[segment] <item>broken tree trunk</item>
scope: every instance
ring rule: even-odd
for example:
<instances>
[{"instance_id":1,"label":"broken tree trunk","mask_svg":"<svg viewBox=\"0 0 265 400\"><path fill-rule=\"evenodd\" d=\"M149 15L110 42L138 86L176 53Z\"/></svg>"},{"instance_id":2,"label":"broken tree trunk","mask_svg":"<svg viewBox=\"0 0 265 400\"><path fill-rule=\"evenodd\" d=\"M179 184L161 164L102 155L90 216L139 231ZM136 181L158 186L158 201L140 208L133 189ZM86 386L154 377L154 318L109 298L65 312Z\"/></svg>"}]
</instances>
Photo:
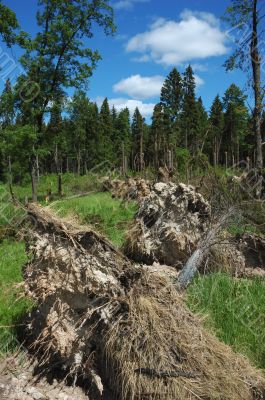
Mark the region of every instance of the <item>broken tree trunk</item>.
<instances>
[{"instance_id":1,"label":"broken tree trunk","mask_svg":"<svg viewBox=\"0 0 265 400\"><path fill-rule=\"evenodd\" d=\"M202 263L205 259L209 252L211 248L215 243L218 235L221 229L223 229L225 225L230 218L234 214L235 210L231 208L227 213L223 215L216 224L210 227L204 239L199 243L198 247L189 258L184 267L181 271L178 277L177 284L181 290L185 290L192 281L196 275Z\"/></svg>"},{"instance_id":2,"label":"broken tree trunk","mask_svg":"<svg viewBox=\"0 0 265 400\"><path fill-rule=\"evenodd\" d=\"M27 343L34 352L43 371L58 371L65 378L72 378L72 382L81 384L85 387L90 400L100 400L104 398L110 400L169 400L184 399L197 400L201 398L212 400L265 400L265 379L244 358L233 353L229 347L221 343L204 329L199 321L185 306L181 297L168 279L144 271L138 266L133 265L104 238L92 230L57 218L47 209L33 204L28 206L29 217L34 224L28 231L27 249L30 255L30 260L23 270L27 292L35 301L38 307L30 314L27 332Z\"/></svg>"}]
</instances>

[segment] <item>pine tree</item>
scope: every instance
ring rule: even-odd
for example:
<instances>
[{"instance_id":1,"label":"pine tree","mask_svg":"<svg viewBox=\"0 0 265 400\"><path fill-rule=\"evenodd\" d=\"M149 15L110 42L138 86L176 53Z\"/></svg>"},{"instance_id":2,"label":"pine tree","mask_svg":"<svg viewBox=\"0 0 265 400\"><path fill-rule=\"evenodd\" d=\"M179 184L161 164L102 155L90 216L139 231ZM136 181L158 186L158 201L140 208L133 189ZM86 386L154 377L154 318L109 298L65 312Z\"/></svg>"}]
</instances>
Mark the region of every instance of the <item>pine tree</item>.
<instances>
[{"instance_id":1,"label":"pine tree","mask_svg":"<svg viewBox=\"0 0 265 400\"><path fill-rule=\"evenodd\" d=\"M264 2L260 0L231 0L231 5L227 6L226 14L224 18L239 34L235 36L236 49L226 62L225 66L227 70L232 70L236 68L242 69L245 74L247 69L251 71L251 86L253 89L254 99L253 122L253 128L256 144L256 166L259 171L263 168L263 155L262 146L261 121L264 98L264 91L262 85L261 69L262 65L262 55L264 39L263 16L264 12L263 7Z\"/></svg>"}]
</instances>

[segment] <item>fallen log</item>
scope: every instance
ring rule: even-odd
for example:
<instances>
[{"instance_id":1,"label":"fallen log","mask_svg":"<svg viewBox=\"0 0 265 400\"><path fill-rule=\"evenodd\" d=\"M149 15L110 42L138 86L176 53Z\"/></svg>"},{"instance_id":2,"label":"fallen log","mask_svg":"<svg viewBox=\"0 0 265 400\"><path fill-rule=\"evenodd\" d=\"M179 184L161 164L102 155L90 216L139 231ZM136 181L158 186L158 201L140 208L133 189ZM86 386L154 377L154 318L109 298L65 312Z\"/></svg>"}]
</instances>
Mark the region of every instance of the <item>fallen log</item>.
<instances>
[{"instance_id":1,"label":"fallen log","mask_svg":"<svg viewBox=\"0 0 265 400\"><path fill-rule=\"evenodd\" d=\"M132 264L103 237L90 229L59 219L47 209L34 205L28 205L30 219L35 221L33 228L28 230L27 249L30 255L30 260L23 270L27 292L37 303L37 308L30 314L26 335L26 343L38 359L39 371L59 371L63 378L82 385L91 400L145 400L207 399L212 400L265 400L265 379L246 359L236 354L227 346L203 329L200 321L186 308L181 297L169 279L146 271Z\"/></svg>"},{"instance_id":2,"label":"fallen log","mask_svg":"<svg viewBox=\"0 0 265 400\"><path fill-rule=\"evenodd\" d=\"M215 243L217 239L218 235L228 221L235 212L235 209L231 208L223 215L219 219L214 225L210 227L205 237L201 241L198 246L198 247L189 258L184 267L181 271L179 275L177 280L177 284L180 290L185 290L192 281L196 275L200 268L202 263L210 252L211 248Z\"/></svg>"}]
</instances>

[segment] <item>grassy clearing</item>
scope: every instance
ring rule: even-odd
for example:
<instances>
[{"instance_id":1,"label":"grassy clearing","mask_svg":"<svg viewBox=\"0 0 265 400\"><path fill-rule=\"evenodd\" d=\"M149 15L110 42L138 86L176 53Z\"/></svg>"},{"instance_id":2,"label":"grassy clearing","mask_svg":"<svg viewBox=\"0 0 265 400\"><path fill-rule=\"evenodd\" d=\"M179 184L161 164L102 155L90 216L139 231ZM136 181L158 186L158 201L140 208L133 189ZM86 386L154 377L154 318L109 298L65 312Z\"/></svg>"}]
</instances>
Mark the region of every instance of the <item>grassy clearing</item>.
<instances>
[{"instance_id":1,"label":"grassy clearing","mask_svg":"<svg viewBox=\"0 0 265 400\"><path fill-rule=\"evenodd\" d=\"M62 182L63 192L65 196L70 196L75 194L84 193L97 190L101 187L100 180L96 174L90 173L86 175L81 176L71 173L67 173L62 175ZM54 199L58 198L57 197L57 183L58 177L54 174L50 174L41 176L39 181L38 188L38 198L40 202L44 201L46 194L50 190ZM31 184L29 178L20 185L13 184L13 191L15 195L20 201L24 202L25 198L31 201ZM10 197L8 185L2 184L0 186L0 196L3 192L8 197Z\"/></svg>"},{"instance_id":2,"label":"grassy clearing","mask_svg":"<svg viewBox=\"0 0 265 400\"><path fill-rule=\"evenodd\" d=\"M243 279L237 280L223 273L217 273L206 276L200 276L190 287L187 294L187 302L192 311L207 316L206 321L206 326L212 330L217 335L219 339L232 346L234 350L246 355L257 367L265 368L265 282L259 279L251 280Z\"/></svg>"},{"instance_id":3,"label":"grassy clearing","mask_svg":"<svg viewBox=\"0 0 265 400\"><path fill-rule=\"evenodd\" d=\"M12 240L4 240L0 245L0 356L10 351L14 350L17 344L16 337L16 329L15 325L18 324L20 319L31 306L30 302L24 298L20 298L21 290L13 286L22 281L22 275L21 270L22 266L26 261L27 259L25 251L24 244L20 242L16 242Z\"/></svg>"},{"instance_id":4,"label":"grassy clearing","mask_svg":"<svg viewBox=\"0 0 265 400\"><path fill-rule=\"evenodd\" d=\"M94 193L85 197L60 201L56 202L53 207L58 211L60 216L77 215L81 222L87 224L91 225L98 231L105 235L117 246L121 246L124 240L125 233L129 225L132 220L137 209L136 204L132 202L123 205L120 200L113 199L109 193Z\"/></svg>"},{"instance_id":5,"label":"grassy clearing","mask_svg":"<svg viewBox=\"0 0 265 400\"><path fill-rule=\"evenodd\" d=\"M64 196L69 196L82 193L86 193L92 191L98 191L101 186L100 181L95 174L89 174L84 176L80 176L68 173L70 174L64 174L62 178ZM4 184L0 184L0 238L2 237L1 232L6 226L17 226L23 217L24 212L13 207L12 200L8 186ZM58 199L57 192L57 176L53 174L40 177L38 189L38 200L41 204L45 204L45 198L49 189L51 192L51 200L55 200ZM27 180L21 185L13 185L13 191L16 196L24 205L25 199L31 200L31 185L29 180Z\"/></svg>"}]
</instances>

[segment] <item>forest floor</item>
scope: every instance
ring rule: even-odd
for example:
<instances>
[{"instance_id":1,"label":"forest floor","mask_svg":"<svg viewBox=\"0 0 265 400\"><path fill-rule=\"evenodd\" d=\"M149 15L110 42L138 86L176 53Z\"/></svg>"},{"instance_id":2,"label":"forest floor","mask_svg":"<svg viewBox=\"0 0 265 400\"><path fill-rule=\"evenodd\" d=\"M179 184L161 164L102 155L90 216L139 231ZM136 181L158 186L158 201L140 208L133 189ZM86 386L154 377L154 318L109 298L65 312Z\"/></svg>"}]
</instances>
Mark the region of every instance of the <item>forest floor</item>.
<instances>
[{"instance_id":1,"label":"forest floor","mask_svg":"<svg viewBox=\"0 0 265 400\"><path fill-rule=\"evenodd\" d=\"M265 369L264 323L265 307L265 300L264 281L258 277L252 280L235 278L226 273L217 272L198 277L189 288L186 297L186 301L191 310L203 317L206 327L212 331L222 341L232 346L234 350L248 357L257 367ZM125 232L130 226L137 208L136 202L128 202L124 204L121 200L115 199L107 192L98 192L91 179L83 177L73 180L72 176L65 175L64 180L64 193L68 196L91 191L86 197L59 200L54 197L49 205L62 216L70 216L76 218L82 223L87 224L106 236L117 247L121 247L124 241ZM33 305L23 297L21 285L22 279L22 268L27 259L23 241L13 236L0 238L0 352L2 356L16 350L18 343L16 337L21 318ZM42 177L40 188L40 199L43 204L48 186L55 192L56 180L54 176ZM21 201L30 194L30 185L26 185L14 187L14 193ZM9 204L0 215L0 225L2 229L14 211ZM6 193L6 187L0 186L0 193Z\"/></svg>"}]
</instances>

